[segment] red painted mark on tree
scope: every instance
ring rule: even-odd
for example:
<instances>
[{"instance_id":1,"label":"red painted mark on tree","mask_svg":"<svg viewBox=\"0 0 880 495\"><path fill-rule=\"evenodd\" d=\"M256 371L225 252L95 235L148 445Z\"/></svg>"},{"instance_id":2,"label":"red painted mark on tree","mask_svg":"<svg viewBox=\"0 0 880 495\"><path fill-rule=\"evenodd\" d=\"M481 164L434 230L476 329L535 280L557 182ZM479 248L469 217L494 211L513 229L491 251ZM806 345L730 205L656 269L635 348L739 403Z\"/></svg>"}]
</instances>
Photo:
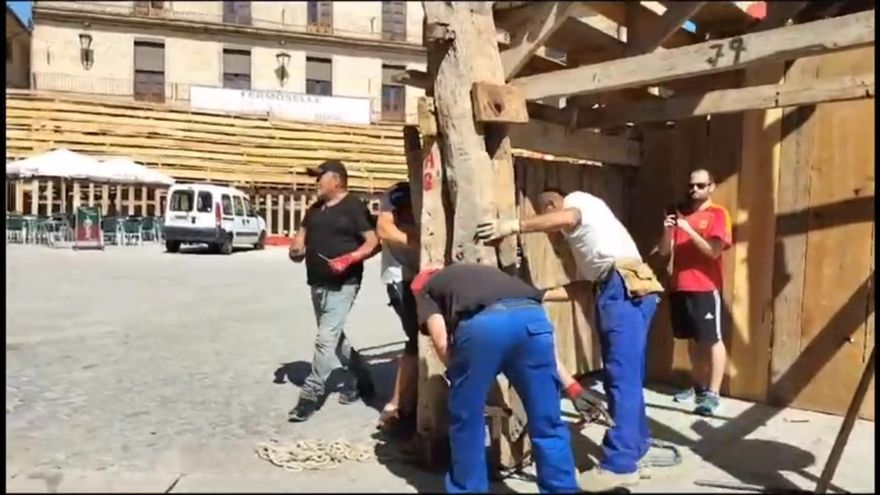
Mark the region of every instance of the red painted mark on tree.
<instances>
[{"instance_id":1,"label":"red painted mark on tree","mask_svg":"<svg viewBox=\"0 0 880 495\"><path fill-rule=\"evenodd\" d=\"M433 153L429 152L425 157L423 164L423 191L429 191L433 189L434 172L436 168L434 159L433 158Z\"/></svg>"}]
</instances>

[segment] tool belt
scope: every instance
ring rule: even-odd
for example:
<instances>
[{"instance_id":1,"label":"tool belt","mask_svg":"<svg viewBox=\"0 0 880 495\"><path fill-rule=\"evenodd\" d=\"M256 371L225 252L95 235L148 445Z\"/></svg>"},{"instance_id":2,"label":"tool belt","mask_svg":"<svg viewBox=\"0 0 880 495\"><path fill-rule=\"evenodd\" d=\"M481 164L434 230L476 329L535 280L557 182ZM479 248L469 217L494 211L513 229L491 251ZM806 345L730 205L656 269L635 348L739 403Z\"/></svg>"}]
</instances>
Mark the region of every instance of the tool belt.
<instances>
[{"instance_id":1,"label":"tool belt","mask_svg":"<svg viewBox=\"0 0 880 495\"><path fill-rule=\"evenodd\" d=\"M659 282L653 271L647 263L637 259L628 258L615 260L613 267L620 275L624 282L628 295L632 298L642 297L649 294L664 292L664 288Z\"/></svg>"}]
</instances>

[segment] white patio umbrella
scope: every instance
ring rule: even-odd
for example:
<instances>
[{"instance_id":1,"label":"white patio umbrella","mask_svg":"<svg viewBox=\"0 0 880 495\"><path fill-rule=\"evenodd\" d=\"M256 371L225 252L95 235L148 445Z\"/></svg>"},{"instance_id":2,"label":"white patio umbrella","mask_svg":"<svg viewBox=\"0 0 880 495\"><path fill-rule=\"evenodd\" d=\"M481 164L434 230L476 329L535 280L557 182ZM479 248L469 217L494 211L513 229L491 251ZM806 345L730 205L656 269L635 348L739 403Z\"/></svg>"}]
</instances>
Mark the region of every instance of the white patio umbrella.
<instances>
[{"instance_id":1,"label":"white patio umbrella","mask_svg":"<svg viewBox=\"0 0 880 495\"><path fill-rule=\"evenodd\" d=\"M53 177L71 179L100 180L95 177L100 175L101 171L100 163L94 158L62 148L53 151L6 163L6 176L11 177L21 178L44 177Z\"/></svg>"},{"instance_id":2,"label":"white patio umbrella","mask_svg":"<svg viewBox=\"0 0 880 495\"><path fill-rule=\"evenodd\" d=\"M101 162L100 166L106 169L105 173L115 182L147 184L160 185L170 185L174 183L174 179L163 173L135 162L129 158L125 157L113 157L105 159Z\"/></svg>"}]
</instances>

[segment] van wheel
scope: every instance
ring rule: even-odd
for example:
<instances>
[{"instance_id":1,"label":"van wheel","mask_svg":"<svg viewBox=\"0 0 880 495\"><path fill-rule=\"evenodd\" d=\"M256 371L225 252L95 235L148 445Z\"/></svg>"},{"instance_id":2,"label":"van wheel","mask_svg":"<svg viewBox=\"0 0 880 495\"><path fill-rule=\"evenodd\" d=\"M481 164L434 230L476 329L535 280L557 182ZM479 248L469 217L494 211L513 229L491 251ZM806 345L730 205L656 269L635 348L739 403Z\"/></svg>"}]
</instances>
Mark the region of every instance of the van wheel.
<instances>
[{"instance_id":1,"label":"van wheel","mask_svg":"<svg viewBox=\"0 0 880 495\"><path fill-rule=\"evenodd\" d=\"M165 244L166 248L166 251L170 253L177 253L179 250L181 245L180 241L174 241L166 240Z\"/></svg>"},{"instance_id":2,"label":"van wheel","mask_svg":"<svg viewBox=\"0 0 880 495\"><path fill-rule=\"evenodd\" d=\"M219 245L219 253L223 255L230 255L233 250L233 239L231 234Z\"/></svg>"},{"instance_id":3,"label":"van wheel","mask_svg":"<svg viewBox=\"0 0 880 495\"><path fill-rule=\"evenodd\" d=\"M266 232L262 231L259 236L258 240L254 247L257 250L262 250L265 248Z\"/></svg>"}]
</instances>

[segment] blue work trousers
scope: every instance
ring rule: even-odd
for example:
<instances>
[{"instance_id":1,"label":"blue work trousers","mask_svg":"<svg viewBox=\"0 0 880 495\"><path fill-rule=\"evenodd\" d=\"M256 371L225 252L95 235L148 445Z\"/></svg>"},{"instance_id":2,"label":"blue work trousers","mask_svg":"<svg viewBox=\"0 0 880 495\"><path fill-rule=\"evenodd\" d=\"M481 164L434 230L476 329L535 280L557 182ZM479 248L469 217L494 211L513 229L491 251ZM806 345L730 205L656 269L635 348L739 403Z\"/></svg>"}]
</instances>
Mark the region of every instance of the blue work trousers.
<instances>
[{"instance_id":1,"label":"blue work trousers","mask_svg":"<svg viewBox=\"0 0 880 495\"><path fill-rule=\"evenodd\" d=\"M600 468L619 474L630 473L637 471L637 462L648 452L650 433L647 420L643 388L646 366L646 350L649 328L659 300L656 294L633 298L628 295L622 277L615 269L600 286L596 300L596 314L604 367L604 385L609 411L615 423L614 427L607 431L603 440L603 457Z\"/></svg>"},{"instance_id":2,"label":"blue work trousers","mask_svg":"<svg viewBox=\"0 0 880 495\"><path fill-rule=\"evenodd\" d=\"M449 406L451 457L451 467L445 478L446 491L451 492L488 492L488 478L485 445L485 407L489 390L499 373L504 373L522 400L528 419L527 426L537 467L537 481L540 492L574 492L578 490L568 428L561 418L560 403L561 384L557 375L553 328L540 304L530 299L512 299L498 302L459 324L453 335L450 350L450 360L447 376L450 382Z\"/></svg>"}]
</instances>

